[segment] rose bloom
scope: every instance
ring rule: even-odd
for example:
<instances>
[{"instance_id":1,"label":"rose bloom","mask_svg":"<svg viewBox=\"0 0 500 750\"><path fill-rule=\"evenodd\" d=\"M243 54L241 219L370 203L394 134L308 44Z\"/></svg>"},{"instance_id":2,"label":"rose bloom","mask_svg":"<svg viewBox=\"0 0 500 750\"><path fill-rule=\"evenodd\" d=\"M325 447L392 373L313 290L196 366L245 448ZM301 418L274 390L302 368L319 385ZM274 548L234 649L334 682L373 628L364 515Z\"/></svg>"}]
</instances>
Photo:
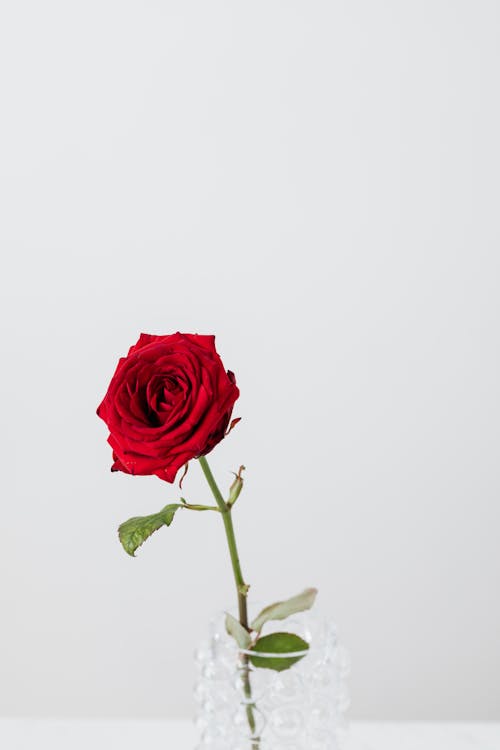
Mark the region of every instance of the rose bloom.
<instances>
[{"instance_id":1,"label":"rose bloom","mask_svg":"<svg viewBox=\"0 0 500 750\"><path fill-rule=\"evenodd\" d=\"M153 335L142 333L137 343L131 347L126 357L120 359L105 396L97 411L110 430L108 441L113 450L113 463L111 470L140 475L153 475L172 483L178 470L191 459L207 454L223 439L229 424L233 406L239 395L233 372L226 371L215 347L215 335L182 334L178 332L170 335Z\"/></svg>"}]
</instances>

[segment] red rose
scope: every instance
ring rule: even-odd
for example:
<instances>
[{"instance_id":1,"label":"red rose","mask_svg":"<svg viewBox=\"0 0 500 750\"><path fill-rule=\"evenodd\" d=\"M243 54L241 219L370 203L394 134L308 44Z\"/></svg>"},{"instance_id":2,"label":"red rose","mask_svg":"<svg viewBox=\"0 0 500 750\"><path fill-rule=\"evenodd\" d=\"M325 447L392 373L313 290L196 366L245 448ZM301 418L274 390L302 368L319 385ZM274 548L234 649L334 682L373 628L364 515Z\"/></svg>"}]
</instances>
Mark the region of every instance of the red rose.
<instances>
[{"instance_id":1,"label":"red rose","mask_svg":"<svg viewBox=\"0 0 500 750\"><path fill-rule=\"evenodd\" d=\"M225 436L234 403L239 395L234 374L225 370L221 360L215 349L215 337L211 335L183 334L178 332L171 335L151 335L142 333L137 343L130 348L127 357L120 359L105 396L97 411L110 430L108 441L113 449L112 471L120 470L132 474L148 475L153 474L168 482L173 482L179 468L192 458L207 454Z\"/></svg>"}]
</instances>

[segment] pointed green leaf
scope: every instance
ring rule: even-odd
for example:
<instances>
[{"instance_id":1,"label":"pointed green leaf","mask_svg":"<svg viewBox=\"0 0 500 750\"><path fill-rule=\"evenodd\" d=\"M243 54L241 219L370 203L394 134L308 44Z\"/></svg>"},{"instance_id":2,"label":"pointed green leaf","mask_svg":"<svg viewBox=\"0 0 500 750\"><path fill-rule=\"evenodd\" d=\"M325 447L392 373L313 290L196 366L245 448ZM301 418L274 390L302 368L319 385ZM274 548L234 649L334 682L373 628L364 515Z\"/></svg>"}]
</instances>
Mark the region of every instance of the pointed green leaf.
<instances>
[{"instance_id":1,"label":"pointed green leaf","mask_svg":"<svg viewBox=\"0 0 500 750\"><path fill-rule=\"evenodd\" d=\"M271 669L278 671L282 671L287 669L300 660L305 654L301 654L297 656L291 656L290 654L307 651L310 645L300 637L294 634L283 632L277 632L259 638L251 650L257 654L249 657L250 661L255 667ZM283 656L275 656L275 654L283 654ZM258 656L259 652L263 656Z\"/></svg>"},{"instance_id":2,"label":"pointed green leaf","mask_svg":"<svg viewBox=\"0 0 500 750\"><path fill-rule=\"evenodd\" d=\"M147 516L134 517L129 519L120 525L118 532L120 541L126 552L131 556L135 556L135 552L139 546L156 531L163 526L169 526L171 523L177 510L182 504L168 504L158 513Z\"/></svg>"},{"instance_id":3,"label":"pointed green leaf","mask_svg":"<svg viewBox=\"0 0 500 750\"><path fill-rule=\"evenodd\" d=\"M310 609L314 604L317 594L317 589L310 588L305 590L300 594L287 600L281 601L268 606L261 611L251 624L251 629L260 632L264 624L271 620L282 620L293 614Z\"/></svg>"},{"instance_id":4,"label":"pointed green leaf","mask_svg":"<svg viewBox=\"0 0 500 750\"><path fill-rule=\"evenodd\" d=\"M225 622L226 632L235 639L240 648L247 650L251 645L251 637L247 630L242 626L240 622L227 612Z\"/></svg>"}]
</instances>

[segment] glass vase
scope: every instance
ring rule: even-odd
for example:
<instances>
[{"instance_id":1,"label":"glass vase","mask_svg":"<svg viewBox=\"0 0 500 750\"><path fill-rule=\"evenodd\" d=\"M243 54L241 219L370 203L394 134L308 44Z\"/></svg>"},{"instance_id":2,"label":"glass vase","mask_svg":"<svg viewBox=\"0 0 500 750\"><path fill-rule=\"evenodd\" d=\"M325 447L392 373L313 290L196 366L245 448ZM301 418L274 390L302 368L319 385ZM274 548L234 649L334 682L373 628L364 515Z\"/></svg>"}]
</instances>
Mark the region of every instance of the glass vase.
<instances>
[{"instance_id":1,"label":"glass vase","mask_svg":"<svg viewBox=\"0 0 500 750\"><path fill-rule=\"evenodd\" d=\"M223 612L211 621L208 637L197 650L195 656L199 673L194 693L197 706L196 722L200 737L196 750L339 750L343 747L346 731L345 712L349 704L345 679L349 670L347 653L338 643L335 625L329 620L320 617L312 612L294 615L281 622L268 623L263 634L274 632L288 632L297 634L309 644L309 649L291 654L259 654L258 666L252 662L252 652L241 649L226 632ZM268 667L272 664L280 667L280 671Z\"/></svg>"}]
</instances>

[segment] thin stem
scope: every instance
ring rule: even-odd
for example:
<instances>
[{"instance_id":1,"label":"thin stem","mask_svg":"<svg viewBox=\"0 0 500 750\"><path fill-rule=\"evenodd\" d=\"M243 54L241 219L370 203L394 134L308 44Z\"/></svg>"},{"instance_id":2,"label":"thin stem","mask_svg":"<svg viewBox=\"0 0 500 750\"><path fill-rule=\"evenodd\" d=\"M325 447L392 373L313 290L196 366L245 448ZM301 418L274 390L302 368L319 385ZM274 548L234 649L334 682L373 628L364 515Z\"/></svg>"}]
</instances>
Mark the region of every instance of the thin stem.
<instances>
[{"instance_id":1,"label":"thin stem","mask_svg":"<svg viewBox=\"0 0 500 750\"><path fill-rule=\"evenodd\" d=\"M212 473L206 458L202 456L198 459L223 519L237 593L238 601L239 618L241 625L249 631L247 605L247 597L248 587L245 583L242 572L237 547L231 512L231 506L225 501ZM246 708L246 712L249 728L254 736L256 727L254 712L255 705L252 699L252 695L247 655L242 655L243 684L244 694L248 701ZM253 750L259 750L260 744L259 738L253 738L251 746Z\"/></svg>"},{"instance_id":2,"label":"thin stem","mask_svg":"<svg viewBox=\"0 0 500 750\"><path fill-rule=\"evenodd\" d=\"M205 456L200 456L198 459L213 495L216 501L218 506L221 511L225 511L227 508L226 503L219 488L213 475L207 460Z\"/></svg>"},{"instance_id":3,"label":"thin stem","mask_svg":"<svg viewBox=\"0 0 500 750\"><path fill-rule=\"evenodd\" d=\"M224 500L209 466L206 458L203 456L198 459L208 483L222 515L230 554L234 578L237 591L240 623L248 630L247 598L246 597L248 588L244 581L239 558L231 513L231 509Z\"/></svg>"},{"instance_id":4,"label":"thin stem","mask_svg":"<svg viewBox=\"0 0 500 750\"><path fill-rule=\"evenodd\" d=\"M197 504L191 504L184 501L181 507L191 510L200 511L214 511L220 513L219 507L213 506L209 506Z\"/></svg>"}]
</instances>

